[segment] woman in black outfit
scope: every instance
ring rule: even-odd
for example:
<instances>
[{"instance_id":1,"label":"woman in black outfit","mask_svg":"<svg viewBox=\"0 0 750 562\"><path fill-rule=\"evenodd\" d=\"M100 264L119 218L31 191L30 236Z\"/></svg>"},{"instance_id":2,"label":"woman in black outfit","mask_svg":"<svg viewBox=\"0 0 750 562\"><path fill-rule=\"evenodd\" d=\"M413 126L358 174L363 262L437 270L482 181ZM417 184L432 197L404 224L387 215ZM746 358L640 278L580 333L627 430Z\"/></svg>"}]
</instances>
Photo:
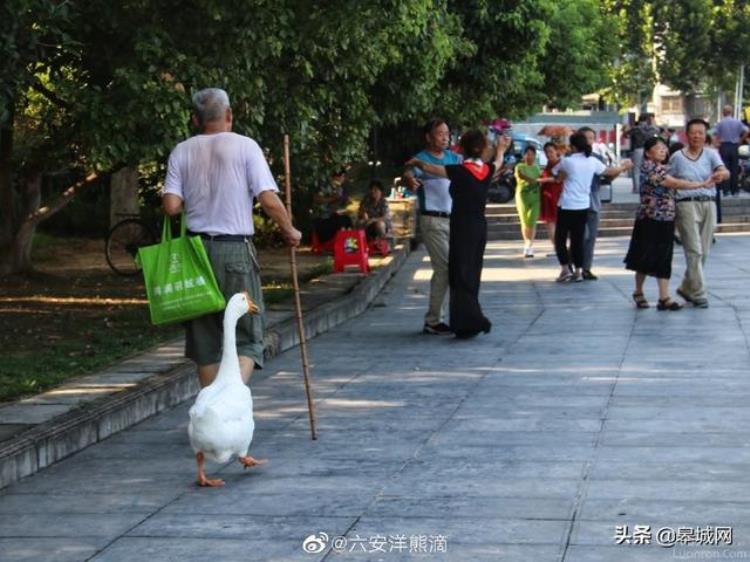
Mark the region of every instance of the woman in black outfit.
<instances>
[{"instance_id":1,"label":"woman in black outfit","mask_svg":"<svg viewBox=\"0 0 750 562\"><path fill-rule=\"evenodd\" d=\"M418 167L432 175L447 177L451 180L450 191L452 199L452 208L450 220L449 267L450 301L450 326L457 338L471 338L482 332L489 333L492 324L483 314L479 301L479 292L483 258L487 237L485 210L488 189L494 173L502 164L506 148L509 142L508 137L502 137L497 145L494 163L488 164L482 160L489 148L485 135L480 130L470 130L461 137L460 145L465 158L462 164L443 166L434 165L414 159L406 164Z\"/></svg>"}]
</instances>

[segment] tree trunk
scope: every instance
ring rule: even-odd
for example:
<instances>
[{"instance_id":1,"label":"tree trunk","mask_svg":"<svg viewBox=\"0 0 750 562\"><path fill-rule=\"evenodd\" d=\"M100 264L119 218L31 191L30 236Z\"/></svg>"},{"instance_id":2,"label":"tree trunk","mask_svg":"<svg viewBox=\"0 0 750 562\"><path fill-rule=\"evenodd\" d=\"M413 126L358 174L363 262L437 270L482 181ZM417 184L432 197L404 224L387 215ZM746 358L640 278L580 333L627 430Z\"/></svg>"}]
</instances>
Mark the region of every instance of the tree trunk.
<instances>
[{"instance_id":1,"label":"tree trunk","mask_svg":"<svg viewBox=\"0 0 750 562\"><path fill-rule=\"evenodd\" d=\"M138 173L136 169L132 167L125 167L113 174L111 178L110 195L110 228L115 224L128 216L138 215L140 208L138 196L139 187L138 180Z\"/></svg>"},{"instance_id":2,"label":"tree trunk","mask_svg":"<svg viewBox=\"0 0 750 562\"><path fill-rule=\"evenodd\" d=\"M14 236L10 246L7 258L0 263L0 273L4 274L13 273L22 273L30 271L32 267L31 254L33 237L36 229L36 222L30 221L24 221ZM42 174L38 171L29 175L25 180L21 196L22 202L22 216L28 216L40 206L41 198Z\"/></svg>"},{"instance_id":3,"label":"tree trunk","mask_svg":"<svg viewBox=\"0 0 750 562\"><path fill-rule=\"evenodd\" d=\"M685 94L685 100L684 98L686 121L695 118L706 118L710 117L706 113L705 100L694 92Z\"/></svg>"},{"instance_id":4,"label":"tree trunk","mask_svg":"<svg viewBox=\"0 0 750 562\"><path fill-rule=\"evenodd\" d=\"M32 265L30 258L31 246L36 225L61 210L78 194L95 183L99 179L99 175L93 172L80 181L65 190L59 197L42 207L41 202L41 185L42 175L39 171L27 176L22 193L20 195L21 203L19 216L23 218L18 226L13 229L9 242L5 245L0 245L0 275L5 275L29 271ZM15 197L11 196L12 205L17 206Z\"/></svg>"},{"instance_id":5,"label":"tree trunk","mask_svg":"<svg viewBox=\"0 0 750 562\"><path fill-rule=\"evenodd\" d=\"M13 240L13 236L16 230L18 218L13 181L13 163L11 158L13 145L13 111L6 122L0 124L0 256L10 250ZM12 110L13 105L9 104L8 108Z\"/></svg>"}]
</instances>

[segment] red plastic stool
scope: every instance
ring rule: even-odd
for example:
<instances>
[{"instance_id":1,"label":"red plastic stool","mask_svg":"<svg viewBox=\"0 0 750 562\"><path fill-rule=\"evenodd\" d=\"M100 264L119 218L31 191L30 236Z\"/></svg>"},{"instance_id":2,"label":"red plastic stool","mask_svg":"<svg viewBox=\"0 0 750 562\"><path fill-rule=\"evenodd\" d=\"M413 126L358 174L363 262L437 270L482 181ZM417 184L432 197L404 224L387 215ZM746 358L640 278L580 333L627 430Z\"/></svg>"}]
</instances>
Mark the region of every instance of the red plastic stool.
<instances>
[{"instance_id":1,"label":"red plastic stool","mask_svg":"<svg viewBox=\"0 0 750 562\"><path fill-rule=\"evenodd\" d=\"M312 253L317 254L321 254L325 252L333 252L334 246L335 238L332 238L324 243L320 242L317 232L314 229L311 236L311 249Z\"/></svg>"},{"instance_id":2,"label":"red plastic stool","mask_svg":"<svg viewBox=\"0 0 750 562\"><path fill-rule=\"evenodd\" d=\"M390 246L388 240L384 238L377 238L369 241L368 245L368 249L370 254L379 254L384 257L390 253Z\"/></svg>"},{"instance_id":3,"label":"red plastic stool","mask_svg":"<svg viewBox=\"0 0 750 562\"><path fill-rule=\"evenodd\" d=\"M369 255L365 231L363 230L339 230L336 235L334 245L334 272L343 272L345 267L351 265L357 265L362 273L369 273L369 265L368 261Z\"/></svg>"}]
</instances>

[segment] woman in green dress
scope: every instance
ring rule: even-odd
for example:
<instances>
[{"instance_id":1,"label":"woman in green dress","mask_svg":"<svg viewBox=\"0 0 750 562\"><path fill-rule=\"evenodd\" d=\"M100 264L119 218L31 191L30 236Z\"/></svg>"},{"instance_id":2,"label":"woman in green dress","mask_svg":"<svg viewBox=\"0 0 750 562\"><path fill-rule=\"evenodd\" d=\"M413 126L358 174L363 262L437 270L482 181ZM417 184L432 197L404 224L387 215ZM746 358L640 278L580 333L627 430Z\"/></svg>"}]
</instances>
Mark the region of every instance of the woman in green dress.
<instances>
[{"instance_id":1,"label":"woman in green dress","mask_svg":"<svg viewBox=\"0 0 750 562\"><path fill-rule=\"evenodd\" d=\"M533 245L536 234L536 225L540 212L540 187L538 181L542 171L536 161L536 148L532 145L528 145L524 151L522 162L518 163L515 168L516 185L515 194L515 200L521 224L521 230L524 242L524 258L534 258Z\"/></svg>"}]
</instances>

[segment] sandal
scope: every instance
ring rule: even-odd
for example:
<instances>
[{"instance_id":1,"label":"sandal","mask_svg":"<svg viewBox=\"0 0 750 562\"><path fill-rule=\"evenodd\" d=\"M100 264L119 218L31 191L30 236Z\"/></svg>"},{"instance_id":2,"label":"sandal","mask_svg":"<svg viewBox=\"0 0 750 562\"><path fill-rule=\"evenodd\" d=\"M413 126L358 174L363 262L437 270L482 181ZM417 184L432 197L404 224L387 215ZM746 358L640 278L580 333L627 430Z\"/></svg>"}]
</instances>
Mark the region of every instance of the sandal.
<instances>
[{"instance_id":1,"label":"sandal","mask_svg":"<svg viewBox=\"0 0 750 562\"><path fill-rule=\"evenodd\" d=\"M684 305L678 304L680 303L673 301L670 297L666 297L668 298L658 300L657 309L661 311L667 310L670 311L676 311L682 309Z\"/></svg>"},{"instance_id":2,"label":"sandal","mask_svg":"<svg viewBox=\"0 0 750 562\"><path fill-rule=\"evenodd\" d=\"M642 292L634 292L632 295L633 301L634 299L635 304L638 309L645 309L650 308L650 305Z\"/></svg>"}]
</instances>

